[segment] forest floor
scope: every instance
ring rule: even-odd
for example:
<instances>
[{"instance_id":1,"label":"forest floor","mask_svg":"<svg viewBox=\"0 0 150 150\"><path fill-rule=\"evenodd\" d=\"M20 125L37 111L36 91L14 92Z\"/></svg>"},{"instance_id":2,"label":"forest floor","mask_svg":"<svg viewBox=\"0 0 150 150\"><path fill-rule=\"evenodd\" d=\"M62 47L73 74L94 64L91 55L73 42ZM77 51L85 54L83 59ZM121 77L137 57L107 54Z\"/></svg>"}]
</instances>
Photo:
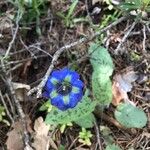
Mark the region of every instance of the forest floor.
<instances>
[{"instance_id":1,"label":"forest floor","mask_svg":"<svg viewBox=\"0 0 150 150\"><path fill-rule=\"evenodd\" d=\"M0 90L0 150L17 150L28 149L45 150L49 148L51 150L102 150L106 148L107 142L106 138L112 140L123 150L150 150L150 21L150 14L146 13L139 21L136 21L136 15L132 15L130 12L124 13L114 5L109 4L101 1L79 0L74 9L71 11L71 0L65 1L61 0L47 1L38 0L31 4L29 0L25 0L21 1L17 0L1 0L0 3ZM102 115L96 115L96 123L93 128L88 129L92 134L90 145L82 144L78 139L81 129L78 125L68 126L62 133L59 127L54 130L47 130L46 126L42 121L45 119L46 111L41 112L39 109L47 100L41 97L37 99L38 88L32 94L28 95L28 91L32 88L37 87L43 79L49 67L51 67L50 71L66 67L73 67L80 75L86 87L90 88L92 69L89 58L88 50L90 43L96 41L108 50L112 58L115 68L111 80L113 84L112 88L114 96L112 103L104 111ZM146 113L148 120L146 125L142 128L126 128L120 124L115 118L113 113L116 107L126 96L128 96L129 100ZM114 78L118 75L126 77L125 82L128 82L129 78L131 72L138 77L130 83L131 89L124 95L118 90L119 93L114 94L116 80ZM39 134L40 138L35 136ZM47 135L44 135L45 131Z\"/></svg>"}]
</instances>

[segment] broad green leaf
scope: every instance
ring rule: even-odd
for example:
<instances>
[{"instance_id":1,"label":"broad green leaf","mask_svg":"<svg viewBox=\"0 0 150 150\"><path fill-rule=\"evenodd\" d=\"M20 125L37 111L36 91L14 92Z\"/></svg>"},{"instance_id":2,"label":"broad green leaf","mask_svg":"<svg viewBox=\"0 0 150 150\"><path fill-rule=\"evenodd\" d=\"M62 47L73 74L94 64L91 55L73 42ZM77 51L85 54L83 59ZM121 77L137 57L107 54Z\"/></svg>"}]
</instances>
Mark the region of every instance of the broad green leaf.
<instances>
[{"instance_id":1,"label":"broad green leaf","mask_svg":"<svg viewBox=\"0 0 150 150\"><path fill-rule=\"evenodd\" d=\"M95 101L91 101L91 100L87 95L86 93L85 95L75 108L66 110L67 111L62 111L57 109L53 110L49 113L47 114L45 122L48 124L52 124L56 125L61 124L67 124L68 122L72 122L80 119L83 118L89 114L93 111L96 105L96 102Z\"/></svg>"},{"instance_id":2,"label":"broad green leaf","mask_svg":"<svg viewBox=\"0 0 150 150\"><path fill-rule=\"evenodd\" d=\"M84 128L92 128L94 125L95 118L93 114L91 113L89 114L83 118L76 120L75 123Z\"/></svg>"},{"instance_id":3,"label":"broad green leaf","mask_svg":"<svg viewBox=\"0 0 150 150\"><path fill-rule=\"evenodd\" d=\"M96 99L99 103L103 105L109 105L112 99L112 86L110 78L109 78L112 74L114 67L111 56L110 55L108 51L103 47L102 47L95 43L90 44L89 53L91 57L91 59L90 60L93 67L94 73L93 71L92 78L92 88L94 99Z\"/></svg>"},{"instance_id":4,"label":"broad green leaf","mask_svg":"<svg viewBox=\"0 0 150 150\"><path fill-rule=\"evenodd\" d=\"M120 123L126 127L131 128L141 128L145 126L147 122L147 117L143 110L140 109L130 104L123 103L119 105L118 106L115 112L115 117Z\"/></svg>"},{"instance_id":5,"label":"broad green leaf","mask_svg":"<svg viewBox=\"0 0 150 150\"><path fill-rule=\"evenodd\" d=\"M109 77L105 76L104 75L100 73L95 71L94 73L93 71L92 78L92 88L94 99L98 101L100 104L105 105L109 105L112 100L112 85L111 81Z\"/></svg>"},{"instance_id":6,"label":"broad green leaf","mask_svg":"<svg viewBox=\"0 0 150 150\"><path fill-rule=\"evenodd\" d=\"M105 150L121 150L119 146L114 144L110 144L109 146L108 144Z\"/></svg>"},{"instance_id":7,"label":"broad green leaf","mask_svg":"<svg viewBox=\"0 0 150 150\"><path fill-rule=\"evenodd\" d=\"M90 46L89 50L90 60L91 64L92 64L94 71L98 71L101 75L102 74L107 77L111 76L114 68L113 62L111 57L109 53L105 48L100 46L99 44L93 43Z\"/></svg>"}]
</instances>

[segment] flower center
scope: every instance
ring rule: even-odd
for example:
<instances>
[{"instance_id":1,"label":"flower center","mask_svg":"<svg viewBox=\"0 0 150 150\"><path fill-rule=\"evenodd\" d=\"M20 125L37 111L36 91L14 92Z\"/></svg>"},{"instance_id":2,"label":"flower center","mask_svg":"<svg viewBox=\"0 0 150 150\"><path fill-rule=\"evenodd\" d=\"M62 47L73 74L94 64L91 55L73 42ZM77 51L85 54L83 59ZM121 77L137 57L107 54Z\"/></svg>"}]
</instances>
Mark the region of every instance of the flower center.
<instances>
[{"instance_id":1,"label":"flower center","mask_svg":"<svg viewBox=\"0 0 150 150\"><path fill-rule=\"evenodd\" d=\"M63 83L58 83L56 86L57 93L64 96L69 94L71 92L72 88L71 84L67 82L61 82Z\"/></svg>"}]
</instances>

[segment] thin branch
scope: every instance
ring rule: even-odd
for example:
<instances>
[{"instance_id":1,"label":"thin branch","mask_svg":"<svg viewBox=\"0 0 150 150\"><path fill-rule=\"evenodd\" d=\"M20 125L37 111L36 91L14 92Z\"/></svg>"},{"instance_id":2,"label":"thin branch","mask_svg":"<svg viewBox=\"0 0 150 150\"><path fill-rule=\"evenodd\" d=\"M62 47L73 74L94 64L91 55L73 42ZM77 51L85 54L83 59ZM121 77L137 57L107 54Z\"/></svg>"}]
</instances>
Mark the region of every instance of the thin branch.
<instances>
[{"instance_id":1,"label":"thin branch","mask_svg":"<svg viewBox=\"0 0 150 150\"><path fill-rule=\"evenodd\" d=\"M45 85L48 78L54 67L55 62L57 61L62 52L64 52L64 51L69 49L77 45L88 42L89 41L90 41L98 36L104 32L105 32L116 25L123 21L127 19L126 17L122 17L116 21L112 23L106 27L102 29L98 32L97 32L93 35L89 37L85 37L80 39L79 40L68 45L66 45L62 47L56 51L51 62L51 64L48 69L44 77L43 78L43 79L37 87L35 87L28 92L28 95L30 95L36 92L37 92L37 98L39 98L40 97L42 93L42 89Z\"/></svg>"},{"instance_id":2,"label":"thin branch","mask_svg":"<svg viewBox=\"0 0 150 150\"><path fill-rule=\"evenodd\" d=\"M15 110L9 97L7 93L6 92L5 96L8 101L9 105L13 115L15 115Z\"/></svg>"},{"instance_id":3,"label":"thin branch","mask_svg":"<svg viewBox=\"0 0 150 150\"><path fill-rule=\"evenodd\" d=\"M9 110L6 104L2 94L0 90L0 97L3 104L5 108L6 112L12 123L14 123L14 120L10 112L9 111Z\"/></svg>"},{"instance_id":4,"label":"thin branch","mask_svg":"<svg viewBox=\"0 0 150 150\"><path fill-rule=\"evenodd\" d=\"M146 28L144 24L143 27L143 44L142 42L143 46L143 52L145 55L146 51L145 45L146 43Z\"/></svg>"},{"instance_id":5,"label":"thin branch","mask_svg":"<svg viewBox=\"0 0 150 150\"><path fill-rule=\"evenodd\" d=\"M117 56L121 50L121 47L122 45L128 37L135 26L136 25L136 21L135 23L134 21L129 29L125 34L121 41L118 45L116 49L115 48L114 52Z\"/></svg>"},{"instance_id":6,"label":"thin branch","mask_svg":"<svg viewBox=\"0 0 150 150\"><path fill-rule=\"evenodd\" d=\"M97 122L95 121L94 125L95 127L96 133L97 143L98 141L99 150L102 150L102 145L100 137L100 133Z\"/></svg>"},{"instance_id":7,"label":"thin branch","mask_svg":"<svg viewBox=\"0 0 150 150\"><path fill-rule=\"evenodd\" d=\"M7 50L5 54L4 58L8 57L9 54L13 44L15 41L18 31L19 27L19 22L21 17L20 14L21 16L20 11L18 11L16 22L16 28L14 34L13 32L13 36L11 42L10 42Z\"/></svg>"}]
</instances>

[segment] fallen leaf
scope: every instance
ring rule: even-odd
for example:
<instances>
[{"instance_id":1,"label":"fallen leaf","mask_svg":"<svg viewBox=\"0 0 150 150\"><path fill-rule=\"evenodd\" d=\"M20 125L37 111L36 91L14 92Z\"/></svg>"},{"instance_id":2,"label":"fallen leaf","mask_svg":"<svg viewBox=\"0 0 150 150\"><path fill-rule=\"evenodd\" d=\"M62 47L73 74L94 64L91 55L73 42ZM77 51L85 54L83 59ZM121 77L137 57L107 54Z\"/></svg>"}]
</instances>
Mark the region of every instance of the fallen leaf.
<instances>
[{"instance_id":1,"label":"fallen leaf","mask_svg":"<svg viewBox=\"0 0 150 150\"><path fill-rule=\"evenodd\" d=\"M15 122L12 126L13 128L14 129L7 133L7 135L8 137L6 142L7 148L7 150L23 150L24 148L23 138L24 130L23 125L21 121L19 121ZM31 132L32 132L32 130L30 126L31 120L30 121L29 117L26 117L27 126L27 130Z\"/></svg>"},{"instance_id":2,"label":"fallen leaf","mask_svg":"<svg viewBox=\"0 0 150 150\"><path fill-rule=\"evenodd\" d=\"M45 122L44 122L42 117L39 117L39 118L35 120L34 129L36 133L35 132L34 141L32 144L33 147L37 150L48 150L50 145L55 149L57 150L58 149L57 147L50 137L48 136L50 125L46 125Z\"/></svg>"},{"instance_id":3,"label":"fallen leaf","mask_svg":"<svg viewBox=\"0 0 150 150\"><path fill-rule=\"evenodd\" d=\"M118 106L123 99L128 99L128 96L126 92L122 90L122 89L117 81L114 81L112 86L112 90L113 96L112 103L114 106Z\"/></svg>"},{"instance_id":4,"label":"fallen leaf","mask_svg":"<svg viewBox=\"0 0 150 150\"><path fill-rule=\"evenodd\" d=\"M132 88L132 82L133 82L138 78L137 74L133 71L131 71L121 74L119 74L115 76L115 81L117 81L121 87L125 92L130 92Z\"/></svg>"},{"instance_id":5,"label":"fallen leaf","mask_svg":"<svg viewBox=\"0 0 150 150\"><path fill-rule=\"evenodd\" d=\"M46 135L47 136L49 131L49 127L51 126L45 124L42 117L39 117L39 118L35 120L34 129L35 130L37 135L41 136L45 136Z\"/></svg>"},{"instance_id":6,"label":"fallen leaf","mask_svg":"<svg viewBox=\"0 0 150 150\"><path fill-rule=\"evenodd\" d=\"M19 101L24 101L27 97L27 91L31 90L30 89L30 86L25 84L14 82L12 82L13 87L15 91L16 96Z\"/></svg>"},{"instance_id":7,"label":"fallen leaf","mask_svg":"<svg viewBox=\"0 0 150 150\"><path fill-rule=\"evenodd\" d=\"M6 142L7 148L9 150L20 150L24 148L24 144L22 139L23 137L22 138L23 134L22 127L20 123L21 122L16 122L14 125L15 128L7 134L8 138Z\"/></svg>"},{"instance_id":8,"label":"fallen leaf","mask_svg":"<svg viewBox=\"0 0 150 150\"><path fill-rule=\"evenodd\" d=\"M92 0L92 5L96 4L96 3L100 2L100 3L104 1L102 0Z\"/></svg>"},{"instance_id":9,"label":"fallen leaf","mask_svg":"<svg viewBox=\"0 0 150 150\"><path fill-rule=\"evenodd\" d=\"M113 97L112 103L114 106L118 106L122 100L123 100L130 103L134 105L129 99L127 93L128 92L130 92L133 86L132 83L133 82L138 78L138 76L130 67L129 71L127 68L127 71L120 74L116 74L113 79L114 80L113 83L112 87Z\"/></svg>"}]
</instances>

